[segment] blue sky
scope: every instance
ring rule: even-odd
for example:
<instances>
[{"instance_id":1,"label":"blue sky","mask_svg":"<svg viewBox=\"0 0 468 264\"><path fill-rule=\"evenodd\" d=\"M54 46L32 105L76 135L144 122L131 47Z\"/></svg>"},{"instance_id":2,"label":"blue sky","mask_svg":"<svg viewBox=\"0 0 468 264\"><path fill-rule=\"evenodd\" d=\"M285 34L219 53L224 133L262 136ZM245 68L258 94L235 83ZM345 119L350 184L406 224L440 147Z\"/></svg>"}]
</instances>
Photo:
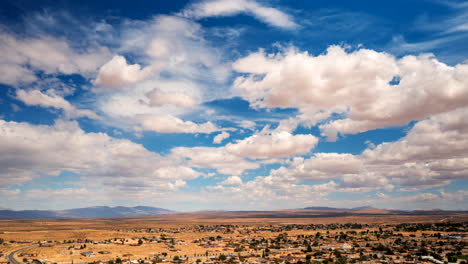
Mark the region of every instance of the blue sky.
<instances>
[{"instance_id":1,"label":"blue sky","mask_svg":"<svg viewBox=\"0 0 468 264\"><path fill-rule=\"evenodd\" d=\"M310 206L354 207L368 205L383 208L410 209L468 209L468 118L468 4L463 1L424 0L392 1L271 1L249 0L143 1L7 1L0 2L0 207L15 209L60 209L100 205L148 205L183 211L208 210L261 210L300 208Z\"/></svg>"}]
</instances>

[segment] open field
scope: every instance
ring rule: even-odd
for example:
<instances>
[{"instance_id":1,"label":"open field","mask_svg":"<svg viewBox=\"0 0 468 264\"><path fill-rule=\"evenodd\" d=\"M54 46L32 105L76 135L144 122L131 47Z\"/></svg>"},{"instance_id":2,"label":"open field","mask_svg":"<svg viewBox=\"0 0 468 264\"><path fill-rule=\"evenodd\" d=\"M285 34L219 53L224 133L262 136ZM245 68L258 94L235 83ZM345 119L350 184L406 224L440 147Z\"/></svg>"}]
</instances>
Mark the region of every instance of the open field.
<instances>
[{"instance_id":1,"label":"open field","mask_svg":"<svg viewBox=\"0 0 468 264\"><path fill-rule=\"evenodd\" d=\"M457 222L468 221L468 212L458 211L391 211L379 210L376 212L364 210L355 212L344 211L292 210L285 210L281 211L231 211L233 212L216 211L177 213L151 216L135 217L105 218L75 219L29 219L0 220L0 232L11 231L39 231L43 231L60 230L70 232L88 230L93 230L101 232L128 228L175 227L184 226L188 224L244 224L261 225L265 223L278 224L319 224L342 223L359 223L363 224L372 223L385 223L389 224L398 223L414 223L416 222L425 223L445 221L455 221ZM60 236L58 233L53 236Z\"/></svg>"},{"instance_id":2,"label":"open field","mask_svg":"<svg viewBox=\"0 0 468 264\"><path fill-rule=\"evenodd\" d=\"M401 213L380 211L374 212L351 212L342 211L330 212L303 210L288 210L286 211L256 212L210 212L180 213L147 217L95 219L45 220L0 220L0 238L5 241L0 250L5 255L19 248L33 246L23 251L23 256L15 256L20 261L24 256L36 259L45 259L52 262L72 263L91 262L102 260L106 261L118 258L127 259L151 259L166 252L169 260L176 256L187 256L194 258L206 259L207 255L234 254L234 246L228 246L231 241L250 240L254 238L273 239L286 230L285 225L318 225L312 229L287 229L288 236L316 236L317 232L327 233L331 235L350 230L349 226L343 229L338 225L336 229L319 225L355 223L363 225L352 230L358 232L365 230L375 231L380 227L391 228L385 225L395 225L401 223L427 223L468 222L468 212L439 212ZM223 241L206 242L208 238L218 237L222 237ZM94 256L86 257L81 253L93 251ZM246 251L261 254L261 250L251 249ZM416 231L414 235L421 236L422 232ZM98 254L99 251L107 251L106 254ZM425 234L431 234L436 232L428 231ZM5 256L0 261L6 261ZM43 246L37 246L41 242Z\"/></svg>"}]
</instances>

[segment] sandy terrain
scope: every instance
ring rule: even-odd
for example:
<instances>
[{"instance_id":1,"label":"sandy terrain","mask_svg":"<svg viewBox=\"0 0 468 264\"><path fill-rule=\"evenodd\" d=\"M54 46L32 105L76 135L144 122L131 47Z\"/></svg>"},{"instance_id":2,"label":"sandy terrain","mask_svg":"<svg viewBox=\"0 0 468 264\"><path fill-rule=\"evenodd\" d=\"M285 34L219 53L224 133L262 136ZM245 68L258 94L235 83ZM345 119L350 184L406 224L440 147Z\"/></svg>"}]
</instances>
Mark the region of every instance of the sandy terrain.
<instances>
[{"instance_id":1,"label":"sandy terrain","mask_svg":"<svg viewBox=\"0 0 468 264\"><path fill-rule=\"evenodd\" d=\"M236 230L251 230L259 226L290 224L368 223L387 224L425 222L458 221L468 221L468 213L438 213L423 215L401 215L380 211L349 215L345 212L337 212L326 214L322 212L286 211L280 213L266 212L211 212L183 213L148 217L130 218L102 219L50 220L0 220L0 236L6 243L0 246L0 251L5 254L19 248L28 246L43 241L54 241L50 247L34 247L24 251L39 259L47 259L55 262L76 263L115 259L119 257L123 259L141 259L150 258L154 255L166 252L169 257L186 255L193 257L210 252L210 254L233 253L232 249L224 249L222 242L217 246L206 248L192 241L197 239L220 236L224 238L233 238L241 236L240 232L228 233L206 231L200 232L193 229L194 225L238 225L243 227ZM144 237L160 237L164 235L177 241L174 246L178 251L169 251L167 243L161 243L145 241L142 245L138 246L138 239ZM244 238L259 237L276 237L279 233L267 231L258 231L249 235L243 234ZM317 231L291 230L288 235L315 235ZM110 244L94 244L90 242L86 243L86 248L79 249L85 239L92 241L101 241L110 240ZM80 254L87 251L93 251L95 256L85 257ZM79 243L62 243L69 240L83 241ZM111 254L98 254L98 251L109 251ZM341 230L333 230L329 232L338 232ZM151 228L154 232L146 232ZM123 246L120 239L124 239ZM132 256L125 257L126 253ZM23 257L17 257L20 261ZM6 261L3 257L0 261Z\"/></svg>"}]
</instances>

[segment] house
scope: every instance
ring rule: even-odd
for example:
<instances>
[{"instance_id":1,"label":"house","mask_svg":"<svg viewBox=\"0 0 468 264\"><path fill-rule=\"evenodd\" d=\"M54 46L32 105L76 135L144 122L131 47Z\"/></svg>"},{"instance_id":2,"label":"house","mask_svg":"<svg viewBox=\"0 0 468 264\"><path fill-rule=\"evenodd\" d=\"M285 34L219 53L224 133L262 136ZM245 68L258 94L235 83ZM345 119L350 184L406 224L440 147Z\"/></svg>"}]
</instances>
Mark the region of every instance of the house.
<instances>
[{"instance_id":1,"label":"house","mask_svg":"<svg viewBox=\"0 0 468 264\"><path fill-rule=\"evenodd\" d=\"M423 261L424 260L428 260L434 263L438 264L442 264L445 262L436 259L432 256L422 256Z\"/></svg>"},{"instance_id":2,"label":"house","mask_svg":"<svg viewBox=\"0 0 468 264\"><path fill-rule=\"evenodd\" d=\"M349 244L349 243L345 243L342 245L342 249L347 250L348 250L352 249L352 245Z\"/></svg>"},{"instance_id":3,"label":"house","mask_svg":"<svg viewBox=\"0 0 468 264\"><path fill-rule=\"evenodd\" d=\"M88 251L87 252L83 252L80 254L86 257L90 257L95 255L94 254L92 251Z\"/></svg>"}]
</instances>

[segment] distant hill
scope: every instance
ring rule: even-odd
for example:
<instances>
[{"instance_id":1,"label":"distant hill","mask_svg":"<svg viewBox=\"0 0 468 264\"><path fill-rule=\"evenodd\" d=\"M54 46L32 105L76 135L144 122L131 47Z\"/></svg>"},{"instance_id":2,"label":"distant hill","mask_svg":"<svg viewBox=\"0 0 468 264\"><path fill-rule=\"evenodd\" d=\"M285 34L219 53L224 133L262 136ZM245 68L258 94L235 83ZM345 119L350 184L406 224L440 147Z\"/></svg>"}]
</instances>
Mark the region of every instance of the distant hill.
<instances>
[{"instance_id":1,"label":"distant hill","mask_svg":"<svg viewBox=\"0 0 468 264\"><path fill-rule=\"evenodd\" d=\"M87 218L110 217L121 217L142 216L146 216L170 213L174 211L161 208L144 206L128 207L118 206L116 207L100 206L94 207L80 208L64 210L25 210L21 211L7 210L0 210L0 219L38 219L43 218L54 219L77 218Z\"/></svg>"},{"instance_id":2,"label":"distant hill","mask_svg":"<svg viewBox=\"0 0 468 264\"><path fill-rule=\"evenodd\" d=\"M342 208L325 207L316 206L314 207L307 207L302 209L309 210L326 211L336 211L347 210Z\"/></svg>"},{"instance_id":3,"label":"distant hill","mask_svg":"<svg viewBox=\"0 0 468 264\"><path fill-rule=\"evenodd\" d=\"M328 207L317 206L313 207L307 207L302 209L308 210L327 211L356 211L367 210L371 210L376 209L376 208L369 206L365 206L350 208L340 208Z\"/></svg>"},{"instance_id":4,"label":"distant hill","mask_svg":"<svg viewBox=\"0 0 468 264\"><path fill-rule=\"evenodd\" d=\"M360 207L355 207L350 210L356 211L365 210L371 210L378 209L371 206L362 206Z\"/></svg>"},{"instance_id":5,"label":"distant hill","mask_svg":"<svg viewBox=\"0 0 468 264\"><path fill-rule=\"evenodd\" d=\"M302 209L306 210L330 212L350 212L354 213L375 214L386 214L391 213L390 211L382 209L375 208L371 206L365 206L350 208L351 209L346 208L342 208L324 207L316 206L318 207L307 207Z\"/></svg>"}]
</instances>

